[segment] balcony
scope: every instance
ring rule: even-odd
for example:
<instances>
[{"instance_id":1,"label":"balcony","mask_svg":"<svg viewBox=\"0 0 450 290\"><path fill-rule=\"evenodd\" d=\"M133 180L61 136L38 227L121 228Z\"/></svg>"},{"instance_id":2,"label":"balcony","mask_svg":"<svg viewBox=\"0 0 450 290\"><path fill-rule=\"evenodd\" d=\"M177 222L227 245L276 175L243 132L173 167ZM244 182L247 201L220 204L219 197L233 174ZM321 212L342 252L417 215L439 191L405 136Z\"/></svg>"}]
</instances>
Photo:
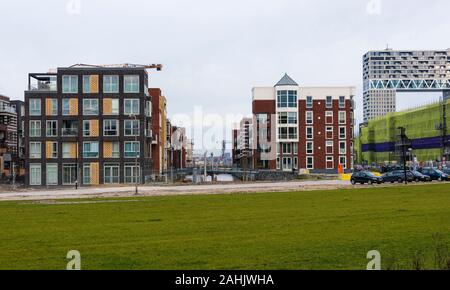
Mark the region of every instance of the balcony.
<instances>
[{"instance_id":1,"label":"balcony","mask_svg":"<svg viewBox=\"0 0 450 290\"><path fill-rule=\"evenodd\" d=\"M57 75L55 74L29 74L29 80L28 89L29 91L38 92L57 92Z\"/></svg>"},{"instance_id":2,"label":"balcony","mask_svg":"<svg viewBox=\"0 0 450 290\"><path fill-rule=\"evenodd\" d=\"M74 137L78 136L78 122L76 121L63 121L62 127L61 130L61 136L64 137Z\"/></svg>"}]
</instances>

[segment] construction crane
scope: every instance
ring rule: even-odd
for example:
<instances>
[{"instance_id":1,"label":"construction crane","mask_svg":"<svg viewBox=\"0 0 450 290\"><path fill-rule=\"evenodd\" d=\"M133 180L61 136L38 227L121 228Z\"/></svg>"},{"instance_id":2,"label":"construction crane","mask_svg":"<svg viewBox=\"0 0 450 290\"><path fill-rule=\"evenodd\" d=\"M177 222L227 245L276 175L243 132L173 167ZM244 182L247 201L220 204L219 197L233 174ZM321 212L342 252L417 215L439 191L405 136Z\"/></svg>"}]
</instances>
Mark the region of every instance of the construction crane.
<instances>
[{"instance_id":1,"label":"construction crane","mask_svg":"<svg viewBox=\"0 0 450 290\"><path fill-rule=\"evenodd\" d=\"M164 65L160 64L144 64L146 65L138 64L132 64L126 63L124 64L111 64L101 65L81 64L76 64L71 66L70 68L83 67L88 67L107 68L135 68L152 69L156 69L157 71L161 71Z\"/></svg>"}]
</instances>

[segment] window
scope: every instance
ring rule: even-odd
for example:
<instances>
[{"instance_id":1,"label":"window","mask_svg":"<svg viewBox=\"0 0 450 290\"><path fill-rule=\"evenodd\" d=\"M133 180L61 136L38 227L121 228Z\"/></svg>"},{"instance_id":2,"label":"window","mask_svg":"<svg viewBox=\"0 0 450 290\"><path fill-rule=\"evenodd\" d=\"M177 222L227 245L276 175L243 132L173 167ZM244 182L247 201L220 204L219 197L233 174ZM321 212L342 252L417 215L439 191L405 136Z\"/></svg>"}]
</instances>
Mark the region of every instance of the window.
<instances>
[{"instance_id":1,"label":"window","mask_svg":"<svg viewBox=\"0 0 450 290\"><path fill-rule=\"evenodd\" d=\"M124 131L125 136L139 136L139 120L125 120L124 123Z\"/></svg>"},{"instance_id":2,"label":"window","mask_svg":"<svg viewBox=\"0 0 450 290\"><path fill-rule=\"evenodd\" d=\"M326 154L333 154L334 152L334 145L333 141L326 141Z\"/></svg>"},{"instance_id":3,"label":"window","mask_svg":"<svg viewBox=\"0 0 450 290\"><path fill-rule=\"evenodd\" d=\"M49 137L57 137L58 135L58 127L57 122L56 120L52 120L50 121L46 121L46 136Z\"/></svg>"},{"instance_id":4,"label":"window","mask_svg":"<svg viewBox=\"0 0 450 290\"><path fill-rule=\"evenodd\" d=\"M346 143L345 141L341 141L340 143L339 141L339 154L346 154Z\"/></svg>"},{"instance_id":5,"label":"window","mask_svg":"<svg viewBox=\"0 0 450 290\"><path fill-rule=\"evenodd\" d=\"M313 137L313 127L306 127L306 139L313 139L314 135Z\"/></svg>"},{"instance_id":6,"label":"window","mask_svg":"<svg viewBox=\"0 0 450 290\"><path fill-rule=\"evenodd\" d=\"M29 112L30 116L40 116L41 114L41 99L29 99Z\"/></svg>"},{"instance_id":7,"label":"window","mask_svg":"<svg viewBox=\"0 0 450 290\"><path fill-rule=\"evenodd\" d=\"M30 142L30 158L33 159L40 159L42 155L41 148L41 142Z\"/></svg>"},{"instance_id":8,"label":"window","mask_svg":"<svg viewBox=\"0 0 450 290\"><path fill-rule=\"evenodd\" d=\"M62 77L63 87L63 93L78 93L78 76L73 76L64 76Z\"/></svg>"},{"instance_id":9,"label":"window","mask_svg":"<svg viewBox=\"0 0 450 290\"><path fill-rule=\"evenodd\" d=\"M297 139L297 128L295 127L280 127L278 132L279 134L278 136L280 140Z\"/></svg>"},{"instance_id":10,"label":"window","mask_svg":"<svg viewBox=\"0 0 450 290\"><path fill-rule=\"evenodd\" d=\"M306 114L306 124L313 124L313 112L311 111L307 111Z\"/></svg>"},{"instance_id":11,"label":"window","mask_svg":"<svg viewBox=\"0 0 450 290\"><path fill-rule=\"evenodd\" d=\"M133 75L131 76L124 76L124 93L139 93L139 75Z\"/></svg>"},{"instance_id":12,"label":"window","mask_svg":"<svg viewBox=\"0 0 450 290\"><path fill-rule=\"evenodd\" d=\"M119 165L117 164L105 164L104 169L104 183L107 184L119 184L120 180L119 177L120 179L119 173L120 175Z\"/></svg>"},{"instance_id":13,"label":"window","mask_svg":"<svg viewBox=\"0 0 450 290\"><path fill-rule=\"evenodd\" d=\"M281 169L281 163L280 160L281 162L280 157L277 157L276 162L276 166L278 170Z\"/></svg>"},{"instance_id":14,"label":"window","mask_svg":"<svg viewBox=\"0 0 450 290\"><path fill-rule=\"evenodd\" d=\"M70 99L62 99L62 115L65 116L69 116L70 114Z\"/></svg>"},{"instance_id":15,"label":"window","mask_svg":"<svg viewBox=\"0 0 450 290\"><path fill-rule=\"evenodd\" d=\"M46 167L46 185L58 185L58 165L56 164L47 164Z\"/></svg>"},{"instance_id":16,"label":"window","mask_svg":"<svg viewBox=\"0 0 450 290\"><path fill-rule=\"evenodd\" d=\"M90 185L91 183L91 168L90 164L84 164L83 169L83 184L86 185Z\"/></svg>"},{"instance_id":17,"label":"window","mask_svg":"<svg viewBox=\"0 0 450 290\"><path fill-rule=\"evenodd\" d=\"M83 136L88 137L91 135L91 124L90 120L83 120Z\"/></svg>"},{"instance_id":18,"label":"window","mask_svg":"<svg viewBox=\"0 0 450 290\"><path fill-rule=\"evenodd\" d=\"M50 150L51 148L51 153L49 157L53 159L59 158L58 157L58 142L51 142L51 145Z\"/></svg>"},{"instance_id":19,"label":"window","mask_svg":"<svg viewBox=\"0 0 450 290\"><path fill-rule=\"evenodd\" d=\"M327 156L326 159L326 168L329 169L334 169L334 160L333 156Z\"/></svg>"},{"instance_id":20,"label":"window","mask_svg":"<svg viewBox=\"0 0 450 290\"><path fill-rule=\"evenodd\" d=\"M340 156L339 159L339 164L343 166L344 169L347 169L347 165L346 158L345 156Z\"/></svg>"},{"instance_id":21,"label":"window","mask_svg":"<svg viewBox=\"0 0 450 290\"><path fill-rule=\"evenodd\" d=\"M277 91L277 107L280 108L297 108L297 91Z\"/></svg>"},{"instance_id":22,"label":"window","mask_svg":"<svg viewBox=\"0 0 450 290\"><path fill-rule=\"evenodd\" d=\"M326 124L333 124L333 112L331 111L326 111L325 116L326 120Z\"/></svg>"},{"instance_id":23,"label":"window","mask_svg":"<svg viewBox=\"0 0 450 290\"><path fill-rule=\"evenodd\" d=\"M313 108L313 97L311 96L307 96L306 99L306 108Z\"/></svg>"},{"instance_id":24,"label":"window","mask_svg":"<svg viewBox=\"0 0 450 290\"><path fill-rule=\"evenodd\" d=\"M119 142L112 142L112 158L119 158L120 156L120 146Z\"/></svg>"},{"instance_id":25,"label":"window","mask_svg":"<svg viewBox=\"0 0 450 290\"><path fill-rule=\"evenodd\" d=\"M75 164L63 164L63 184L66 185L72 185L76 183L77 179L77 165Z\"/></svg>"},{"instance_id":26,"label":"window","mask_svg":"<svg viewBox=\"0 0 450 290\"><path fill-rule=\"evenodd\" d=\"M83 102L83 114L86 115L98 115L99 113L99 104L98 99L84 99Z\"/></svg>"},{"instance_id":27,"label":"window","mask_svg":"<svg viewBox=\"0 0 450 290\"><path fill-rule=\"evenodd\" d=\"M294 159L293 168L297 170L298 168L298 157L294 157L293 161Z\"/></svg>"},{"instance_id":28,"label":"window","mask_svg":"<svg viewBox=\"0 0 450 290\"><path fill-rule=\"evenodd\" d=\"M339 108L345 108L345 96L340 96L339 99Z\"/></svg>"},{"instance_id":29,"label":"window","mask_svg":"<svg viewBox=\"0 0 450 290\"><path fill-rule=\"evenodd\" d=\"M282 125L288 124L293 125L297 124L297 113L295 112L282 112L278 114L278 120L279 124L284 124Z\"/></svg>"},{"instance_id":30,"label":"window","mask_svg":"<svg viewBox=\"0 0 450 290\"><path fill-rule=\"evenodd\" d=\"M124 145L124 154L125 158L132 158L139 157L140 147L140 143L138 142L133 141L131 142L125 142Z\"/></svg>"},{"instance_id":31,"label":"window","mask_svg":"<svg viewBox=\"0 0 450 290\"><path fill-rule=\"evenodd\" d=\"M37 121L31 120L30 123L29 131L30 137L41 137L41 121Z\"/></svg>"},{"instance_id":32,"label":"window","mask_svg":"<svg viewBox=\"0 0 450 290\"><path fill-rule=\"evenodd\" d=\"M293 146L293 154L296 155L298 154L298 143L294 143Z\"/></svg>"},{"instance_id":33,"label":"window","mask_svg":"<svg viewBox=\"0 0 450 290\"><path fill-rule=\"evenodd\" d=\"M339 138L342 139L346 139L346 127L339 127Z\"/></svg>"},{"instance_id":34,"label":"window","mask_svg":"<svg viewBox=\"0 0 450 290\"><path fill-rule=\"evenodd\" d=\"M326 99L326 108L332 108L333 106L333 100L332 96L327 96Z\"/></svg>"},{"instance_id":35,"label":"window","mask_svg":"<svg viewBox=\"0 0 450 290\"><path fill-rule=\"evenodd\" d=\"M346 112L344 111L340 111L339 114L339 124L346 124Z\"/></svg>"},{"instance_id":36,"label":"window","mask_svg":"<svg viewBox=\"0 0 450 290\"><path fill-rule=\"evenodd\" d=\"M306 163L307 163L306 165L307 169L314 169L314 158L312 156L308 156L307 158L306 156Z\"/></svg>"},{"instance_id":37,"label":"window","mask_svg":"<svg viewBox=\"0 0 450 290\"><path fill-rule=\"evenodd\" d=\"M326 139L331 139L335 138L333 136L333 127L331 126L327 126L326 129Z\"/></svg>"},{"instance_id":38,"label":"window","mask_svg":"<svg viewBox=\"0 0 450 290\"><path fill-rule=\"evenodd\" d=\"M104 136L118 136L119 134L119 121L117 120L104 120Z\"/></svg>"},{"instance_id":39,"label":"window","mask_svg":"<svg viewBox=\"0 0 450 290\"><path fill-rule=\"evenodd\" d=\"M65 158L75 158L77 145L74 143L70 143L64 142L62 145L62 157ZM72 154L72 148L75 148L75 154Z\"/></svg>"},{"instance_id":40,"label":"window","mask_svg":"<svg viewBox=\"0 0 450 290\"><path fill-rule=\"evenodd\" d=\"M119 115L119 100L117 99L112 99L111 102L111 114L114 115Z\"/></svg>"},{"instance_id":41,"label":"window","mask_svg":"<svg viewBox=\"0 0 450 290\"><path fill-rule=\"evenodd\" d=\"M103 79L103 92L106 93L119 93L119 78L118 76L114 76L110 75L108 76L104 76Z\"/></svg>"},{"instance_id":42,"label":"window","mask_svg":"<svg viewBox=\"0 0 450 290\"><path fill-rule=\"evenodd\" d=\"M140 179L140 168L138 165L137 167L134 165L126 165L124 166L125 172L125 183L134 184L134 183L138 183Z\"/></svg>"},{"instance_id":43,"label":"window","mask_svg":"<svg viewBox=\"0 0 450 290\"><path fill-rule=\"evenodd\" d=\"M292 147L290 143L282 143L283 155L288 155L292 154Z\"/></svg>"},{"instance_id":44,"label":"window","mask_svg":"<svg viewBox=\"0 0 450 290\"><path fill-rule=\"evenodd\" d=\"M41 164L30 164L30 185L35 186L40 186L42 181L41 180Z\"/></svg>"},{"instance_id":45,"label":"window","mask_svg":"<svg viewBox=\"0 0 450 290\"><path fill-rule=\"evenodd\" d=\"M314 154L314 143L312 142L306 142L306 154Z\"/></svg>"},{"instance_id":46,"label":"window","mask_svg":"<svg viewBox=\"0 0 450 290\"><path fill-rule=\"evenodd\" d=\"M98 158L99 156L99 143L97 142L84 142L83 145L83 157L86 158Z\"/></svg>"},{"instance_id":47,"label":"window","mask_svg":"<svg viewBox=\"0 0 450 290\"><path fill-rule=\"evenodd\" d=\"M127 115L139 115L139 99L125 99L124 102L124 114Z\"/></svg>"},{"instance_id":48,"label":"window","mask_svg":"<svg viewBox=\"0 0 450 290\"><path fill-rule=\"evenodd\" d=\"M83 76L83 93L87 94L91 92L90 85L90 83L91 77L87 75L85 76Z\"/></svg>"}]
</instances>

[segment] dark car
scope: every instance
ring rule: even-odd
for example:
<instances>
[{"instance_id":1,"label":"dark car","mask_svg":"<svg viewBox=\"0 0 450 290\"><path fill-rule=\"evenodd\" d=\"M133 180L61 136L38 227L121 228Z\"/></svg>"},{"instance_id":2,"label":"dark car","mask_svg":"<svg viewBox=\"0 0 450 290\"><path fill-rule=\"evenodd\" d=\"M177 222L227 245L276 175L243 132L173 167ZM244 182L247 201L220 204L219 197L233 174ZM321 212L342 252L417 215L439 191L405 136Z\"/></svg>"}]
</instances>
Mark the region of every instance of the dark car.
<instances>
[{"instance_id":1,"label":"dark car","mask_svg":"<svg viewBox=\"0 0 450 290\"><path fill-rule=\"evenodd\" d=\"M387 173L382 176L383 181L387 183L388 182L394 183L395 182L401 183L405 181L405 175L404 171L398 170L394 171L392 171ZM412 174L407 172L407 181L410 182L414 181L414 178Z\"/></svg>"},{"instance_id":2,"label":"dark car","mask_svg":"<svg viewBox=\"0 0 450 290\"><path fill-rule=\"evenodd\" d=\"M445 174L446 174L450 175L450 168L447 168L447 167L442 170Z\"/></svg>"},{"instance_id":3,"label":"dark car","mask_svg":"<svg viewBox=\"0 0 450 290\"><path fill-rule=\"evenodd\" d=\"M450 180L450 179L449 175L437 169L431 168L423 168L421 171L422 174L430 176L431 180L446 181Z\"/></svg>"},{"instance_id":4,"label":"dark car","mask_svg":"<svg viewBox=\"0 0 450 290\"><path fill-rule=\"evenodd\" d=\"M375 176L373 173L363 171L365 172L356 172L352 175L351 179L351 183L354 185L358 183L364 184L366 183L370 185L375 184L373 183L382 184L383 182L383 180L379 177Z\"/></svg>"},{"instance_id":5,"label":"dark car","mask_svg":"<svg viewBox=\"0 0 450 290\"><path fill-rule=\"evenodd\" d=\"M426 175L423 174L418 171L412 170L414 171L409 171L408 174L412 174L413 178L415 182L428 182L432 181L430 176Z\"/></svg>"}]
</instances>

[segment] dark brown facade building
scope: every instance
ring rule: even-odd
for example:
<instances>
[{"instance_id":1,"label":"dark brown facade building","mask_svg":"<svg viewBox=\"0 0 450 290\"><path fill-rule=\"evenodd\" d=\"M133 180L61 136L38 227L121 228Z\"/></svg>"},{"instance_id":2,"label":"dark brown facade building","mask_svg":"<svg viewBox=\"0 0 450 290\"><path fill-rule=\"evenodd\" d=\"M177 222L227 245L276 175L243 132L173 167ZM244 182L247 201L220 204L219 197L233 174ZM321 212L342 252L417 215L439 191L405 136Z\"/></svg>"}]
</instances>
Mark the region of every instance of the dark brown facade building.
<instances>
[{"instance_id":1,"label":"dark brown facade building","mask_svg":"<svg viewBox=\"0 0 450 290\"><path fill-rule=\"evenodd\" d=\"M137 66L100 66L77 65L67 68L60 68L50 73L29 73L29 87L25 94L25 107L24 126L26 155L27 185L37 186L118 184L123 183L143 183L151 174L152 154L151 99L148 89L148 74L145 68Z\"/></svg>"},{"instance_id":2,"label":"dark brown facade building","mask_svg":"<svg viewBox=\"0 0 450 290\"><path fill-rule=\"evenodd\" d=\"M15 172L17 175L20 167L20 157L18 128L19 124L18 117L18 113L15 107L11 103L10 98L2 95L0 95L0 167L2 175L10 176L13 172L12 165L15 164Z\"/></svg>"}]
</instances>

